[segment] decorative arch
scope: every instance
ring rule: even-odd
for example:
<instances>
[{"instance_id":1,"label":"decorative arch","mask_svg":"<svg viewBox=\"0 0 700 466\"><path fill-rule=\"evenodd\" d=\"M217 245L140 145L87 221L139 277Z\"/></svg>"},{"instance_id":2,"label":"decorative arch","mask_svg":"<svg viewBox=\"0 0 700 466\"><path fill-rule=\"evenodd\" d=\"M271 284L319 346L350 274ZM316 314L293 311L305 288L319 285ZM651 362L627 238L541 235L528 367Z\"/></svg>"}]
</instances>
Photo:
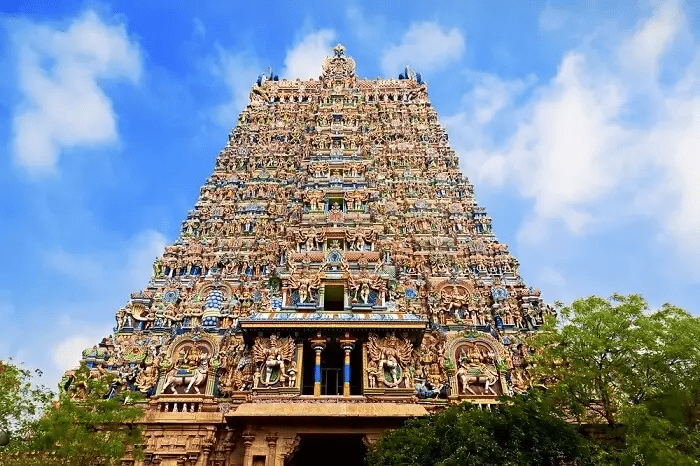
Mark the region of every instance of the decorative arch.
<instances>
[{"instance_id":1,"label":"decorative arch","mask_svg":"<svg viewBox=\"0 0 700 466\"><path fill-rule=\"evenodd\" d=\"M458 398L494 398L508 391L508 387L505 377L504 359L506 355L502 346L488 334L483 335L460 337L452 340L448 346L447 352L448 356L454 364L454 374L450 377L451 393Z\"/></svg>"}]
</instances>

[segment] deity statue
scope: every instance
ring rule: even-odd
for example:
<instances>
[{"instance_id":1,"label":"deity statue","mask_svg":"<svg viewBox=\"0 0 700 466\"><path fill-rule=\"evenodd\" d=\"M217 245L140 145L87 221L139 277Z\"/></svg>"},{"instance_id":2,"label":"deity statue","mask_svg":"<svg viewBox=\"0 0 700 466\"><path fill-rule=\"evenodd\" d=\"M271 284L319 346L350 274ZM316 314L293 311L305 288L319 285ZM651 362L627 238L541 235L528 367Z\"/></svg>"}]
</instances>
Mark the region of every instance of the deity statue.
<instances>
[{"instance_id":1,"label":"deity statue","mask_svg":"<svg viewBox=\"0 0 700 466\"><path fill-rule=\"evenodd\" d=\"M230 395L234 392L249 390L253 386L254 366L250 354L241 336L227 336L222 342L221 348L219 351L220 369L219 367L218 391L224 395Z\"/></svg>"},{"instance_id":2,"label":"deity statue","mask_svg":"<svg viewBox=\"0 0 700 466\"><path fill-rule=\"evenodd\" d=\"M323 205L324 193L321 191L311 191L306 194L307 201L309 202L311 211L323 211Z\"/></svg>"},{"instance_id":3,"label":"deity statue","mask_svg":"<svg viewBox=\"0 0 700 466\"><path fill-rule=\"evenodd\" d=\"M500 394L494 390L500 379L499 373L494 364L495 356L489 349L482 345L477 345L477 343L471 342L461 347L457 361L458 368L456 372L459 394L464 395L488 395L489 393L495 396ZM473 385L480 387L480 392L474 391Z\"/></svg>"},{"instance_id":4,"label":"deity statue","mask_svg":"<svg viewBox=\"0 0 700 466\"><path fill-rule=\"evenodd\" d=\"M286 372L286 367L290 366L295 360L296 356L296 345L292 337L288 337L281 340L274 334L267 338L256 338L252 351L256 369L254 383L261 384L266 387L272 386L278 384L283 385L290 375ZM296 374L296 368L294 370Z\"/></svg>"},{"instance_id":5,"label":"deity statue","mask_svg":"<svg viewBox=\"0 0 700 466\"><path fill-rule=\"evenodd\" d=\"M315 302L314 294L320 287L320 277L317 275L311 276L308 271L304 271L299 274L292 274L289 279L290 289L298 291L299 303L302 304Z\"/></svg>"},{"instance_id":6,"label":"deity statue","mask_svg":"<svg viewBox=\"0 0 700 466\"><path fill-rule=\"evenodd\" d=\"M172 393L177 393L177 388L181 386L186 386L183 393L189 393L193 387L196 393L201 393L200 387L207 380L209 368L210 356L209 352L203 347L199 347L193 344L188 344L180 349L177 359L168 372L161 392L165 392L167 388L170 388Z\"/></svg>"},{"instance_id":7,"label":"deity statue","mask_svg":"<svg viewBox=\"0 0 700 466\"><path fill-rule=\"evenodd\" d=\"M368 354L370 362L375 364L379 373L379 378L385 387L397 387L403 385L404 388L413 387L412 382L412 377L409 369L413 350L413 347L410 341L406 339L399 339L393 335L389 335L383 339L374 334L368 335L367 348Z\"/></svg>"},{"instance_id":8,"label":"deity statue","mask_svg":"<svg viewBox=\"0 0 700 466\"><path fill-rule=\"evenodd\" d=\"M444 335L438 331L434 331L429 333L424 334L421 345L414 352L413 358L416 369L416 376L430 383L434 388L438 388L447 382L447 375L445 369L445 358L444 354L446 347L446 340Z\"/></svg>"},{"instance_id":9,"label":"deity statue","mask_svg":"<svg viewBox=\"0 0 700 466\"><path fill-rule=\"evenodd\" d=\"M344 215L342 211L338 202L334 202L330 209L328 213L328 220L335 228L339 224L343 222Z\"/></svg>"},{"instance_id":10,"label":"deity statue","mask_svg":"<svg viewBox=\"0 0 700 466\"><path fill-rule=\"evenodd\" d=\"M376 232L370 229L364 230L359 225L353 230L346 230L346 239L351 248L358 251L362 251L366 249L372 249L372 244L376 236Z\"/></svg>"},{"instance_id":11,"label":"deity statue","mask_svg":"<svg viewBox=\"0 0 700 466\"><path fill-rule=\"evenodd\" d=\"M300 246L304 246L305 251L321 250L324 241L326 237L325 229L320 231L319 231L313 226L307 230L297 232L297 240L300 244Z\"/></svg>"},{"instance_id":12,"label":"deity statue","mask_svg":"<svg viewBox=\"0 0 700 466\"><path fill-rule=\"evenodd\" d=\"M353 303L370 304L375 304L369 302L369 297L372 290L379 292L385 290L385 284L383 279L377 275L371 275L371 277L367 271L363 271L358 275L349 275L348 280L349 289L351 290L351 294L354 296Z\"/></svg>"}]
</instances>

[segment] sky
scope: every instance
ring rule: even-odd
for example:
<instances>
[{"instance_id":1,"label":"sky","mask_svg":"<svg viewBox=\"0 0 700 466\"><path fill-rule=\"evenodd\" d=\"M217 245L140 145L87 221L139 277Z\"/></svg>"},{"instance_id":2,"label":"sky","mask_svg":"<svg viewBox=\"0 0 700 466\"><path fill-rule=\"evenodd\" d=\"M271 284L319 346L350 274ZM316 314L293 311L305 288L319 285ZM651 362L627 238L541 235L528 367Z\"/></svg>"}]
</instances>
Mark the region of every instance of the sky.
<instances>
[{"instance_id":1,"label":"sky","mask_svg":"<svg viewBox=\"0 0 700 466\"><path fill-rule=\"evenodd\" d=\"M112 332L116 310L127 303L130 292L146 287L155 258L174 240L241 111L257 75L271 66L281 79L318 77L323 59L339 41L356 62L360 77L397 77L408 63L428 84L428 93L479 201L493 219L494 232L520 262L520 274L550 302L568 302L584 296L640 293L655 307L670 302L700 316L700 159L697 148L700 128L700 5L690 1L540 1L370 2L186 2L4 1L0 9L0 356L44 371L43 382L54 388L62 373L76 364L81 352Z\"/></svg>"}]
</instances>

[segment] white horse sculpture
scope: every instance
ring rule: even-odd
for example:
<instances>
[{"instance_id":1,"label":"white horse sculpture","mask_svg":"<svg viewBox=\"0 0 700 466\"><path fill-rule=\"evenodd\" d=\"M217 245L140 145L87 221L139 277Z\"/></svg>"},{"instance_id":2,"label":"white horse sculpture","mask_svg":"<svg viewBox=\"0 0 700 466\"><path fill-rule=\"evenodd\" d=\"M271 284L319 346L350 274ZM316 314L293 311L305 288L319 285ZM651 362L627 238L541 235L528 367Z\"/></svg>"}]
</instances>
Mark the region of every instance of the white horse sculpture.
<instances>
[{"instance_id":1,"label":"white horse sculpture","mask_svg":"<svg viewBox=\"0 0 700 466\"><path fill-rule=\"evenodd\" d=\"M202 356L199 366L195 369L184 374L178 374L178 369L174 368L167 374L165 382L163 386L162 393L170 386L172 393L177 393L176 386L188 385L184 392L189 393L193 386L197 394L201 393L199 387L202 384L206 381L209 364L209 358L205 356Z\"/></svg>"},{"instance_id":2,"label":"white horse sculpture","mask_svg":"<svg viewBox=\"0 0 700 466\"><path fill-rule=\"evenodd\" d=\"M460 393L465 394L469 393L473 395L481 395L475 392L470 386L472 384L484 387L483 396L491 392L494 396L499 394L492 388L498 383L498 373L483 365L466 367L461 364L456 374L460 387Z\"/></svg>"}]
</instances>

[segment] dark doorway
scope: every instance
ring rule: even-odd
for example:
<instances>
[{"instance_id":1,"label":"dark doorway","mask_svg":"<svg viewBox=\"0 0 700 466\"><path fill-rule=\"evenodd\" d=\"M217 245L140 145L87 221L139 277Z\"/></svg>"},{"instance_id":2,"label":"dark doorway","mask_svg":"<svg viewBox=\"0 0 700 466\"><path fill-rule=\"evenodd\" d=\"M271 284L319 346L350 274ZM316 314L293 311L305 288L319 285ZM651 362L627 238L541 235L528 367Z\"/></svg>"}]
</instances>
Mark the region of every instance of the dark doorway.
<instances>
[{"instance_id":1,"label":"dark doorway","mask_svg":"<svg viewBox=\"0 0 700 466\"><path fill-rule=\"evenodd\" d=\"M299 448L294 456L285 462L285 466L325 466L329 465L338 466L363 466L366 453L366 448L360 435L349 435L345 436L333 435L316 435L314 436L303 436L300 443Z\"/></svg>"},{"instance_id":2,"label":"dark doorway","mask_svg":"<svg viewBox=\"0 0 700 466\"><path fill-rule=\"evenodd\" d=\"M344 285L326 285L324 293L324 311L334 311L338 312L344 310Z\"/></svg>"},{"instance_id":3,"label":"dark doorway","mask_svg":"<svg viewBox=\"0 0 700 466\"><path fill-rule=\"evenodd\" d=\"M321 395L343 396L344 372L344 351L336 342L332 342L321 352ZM304 346L302 394L307 395L313 395L315 368L315 352L307 341ZM350 395L358 395L362 393L362 348L359 341L351 353Z\"/></svg>"}]
</instances>

